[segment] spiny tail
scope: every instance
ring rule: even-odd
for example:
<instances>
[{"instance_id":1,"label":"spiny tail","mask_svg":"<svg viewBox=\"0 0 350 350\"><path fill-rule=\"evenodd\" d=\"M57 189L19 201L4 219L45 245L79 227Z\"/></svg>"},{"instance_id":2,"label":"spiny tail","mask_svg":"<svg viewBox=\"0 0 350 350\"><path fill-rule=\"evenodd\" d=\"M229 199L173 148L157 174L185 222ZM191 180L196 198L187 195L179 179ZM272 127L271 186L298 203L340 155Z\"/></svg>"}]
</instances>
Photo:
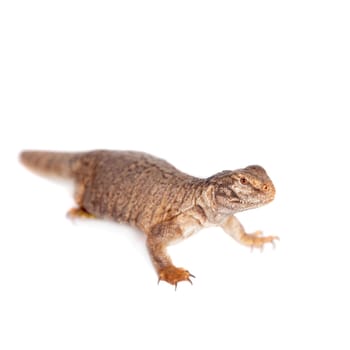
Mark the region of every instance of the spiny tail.
<instances>
[{"instance_id":1,"label":"spiny tail","mask_svg":"<svg viewBox=\"0 0 350 350\"><path fill-rule=\"evenodd\" d=\"M20 155L20 159L22 163L27 167L35 172L45 175L51 175L58 176L66 178L71 178L73 175L73 169L80 154L78 153L59 152L39 151L23 151Z\"/></svg>"}]
</instances>

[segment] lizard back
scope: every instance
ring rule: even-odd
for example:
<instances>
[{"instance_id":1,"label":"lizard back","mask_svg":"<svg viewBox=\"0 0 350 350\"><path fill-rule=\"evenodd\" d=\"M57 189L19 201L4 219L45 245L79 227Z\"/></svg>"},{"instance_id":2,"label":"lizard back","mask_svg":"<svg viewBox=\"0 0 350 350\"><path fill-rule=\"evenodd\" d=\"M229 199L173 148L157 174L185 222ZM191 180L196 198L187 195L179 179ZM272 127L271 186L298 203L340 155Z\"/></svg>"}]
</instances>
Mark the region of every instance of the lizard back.
<instances>
[{"instance_id":1,"label":"lizard back","mask_svg":"<svg viewBox=\"0 0 350 350\"><path fill-rule=\"evenodd\" d=\"M170 219L179 214L184 209L193 205L196 197L196 190L199 180L180 171L166 161L141 152L121 151L96 151L83 155L80 160L81 164L75 172L79 182L84 184L84 193L81 205L89 212L99 217L107 217L134 225L146 232L158 222Z\"/></svg>"}]
</instances>

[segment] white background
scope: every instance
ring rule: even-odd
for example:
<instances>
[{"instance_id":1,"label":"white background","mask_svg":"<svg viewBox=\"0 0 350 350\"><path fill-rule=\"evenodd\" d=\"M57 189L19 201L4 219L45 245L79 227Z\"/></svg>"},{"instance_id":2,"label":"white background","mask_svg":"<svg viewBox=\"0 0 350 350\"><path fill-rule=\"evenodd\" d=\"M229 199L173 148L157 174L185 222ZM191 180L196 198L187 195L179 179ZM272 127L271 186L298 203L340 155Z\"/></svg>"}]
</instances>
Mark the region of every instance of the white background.
<instances>
[{"instance_id":1,"label":"white background","mask_svg":"<svg viewBox=\"0 0 350 350\"><path fill-rule=\"evenodd\" d=\"M349 349L350 296L349 164L350 62L350 14L347 1L74 1L5 1L0 4L0 58L1 174L0 211L0 349L177 349L186 348L245 349L285 349L308 348ZM188 268L196 277L193 286L182 282L176 291L164 282L157 286L157 277L147 255L142 234L126 226L100 221L78 221L73 225L64 215L74 205L70 187L32 175L17 162L18 153L25 148L61 150L80 150L101 148L142 150L164 158L188 173L204 177L225 169L233 169L256 163L264 165L274 182L277 190L276 200L268 206L238 215L248 231L263 229L266 234L278 234L281 239L275 251L268 246L262 254L239 245L218 228L207 229L169 250L176 264Z\"/></svg>"}]
</instances>

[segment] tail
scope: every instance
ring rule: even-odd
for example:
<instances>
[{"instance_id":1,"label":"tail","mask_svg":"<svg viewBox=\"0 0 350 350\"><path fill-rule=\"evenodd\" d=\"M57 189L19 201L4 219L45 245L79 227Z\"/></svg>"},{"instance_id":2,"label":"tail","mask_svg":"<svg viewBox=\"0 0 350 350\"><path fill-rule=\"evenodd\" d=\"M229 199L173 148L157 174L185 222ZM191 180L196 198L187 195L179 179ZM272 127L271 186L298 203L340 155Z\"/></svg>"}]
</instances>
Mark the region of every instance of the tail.
<instances>
[{"instance_id":1,"label":"tail","mask_svg":"<svg viewBox=\"0 0 350 350\"><path fill-rule=\"evenodd\" d=\"M37 173L45 175L49 175L58 176L66 178L73 178L73 168L79 155L78 153L59 152L37 151L23 151L20 155L20 159L23 164L30 169Z\"/></svg>"}]
</instances>

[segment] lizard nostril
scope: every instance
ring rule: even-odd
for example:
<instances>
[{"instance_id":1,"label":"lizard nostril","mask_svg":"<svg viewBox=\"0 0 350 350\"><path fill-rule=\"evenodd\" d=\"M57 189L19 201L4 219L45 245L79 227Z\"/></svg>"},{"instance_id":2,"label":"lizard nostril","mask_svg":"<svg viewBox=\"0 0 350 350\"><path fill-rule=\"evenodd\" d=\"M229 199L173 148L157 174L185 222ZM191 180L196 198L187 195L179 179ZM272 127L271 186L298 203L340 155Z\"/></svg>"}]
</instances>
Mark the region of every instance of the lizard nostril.
<instances>
[{"instance_id":1,"label":"lizard nostril","mask_svg":"<svg viewBox=\"0 0 350 350\"><path fill-rule=\"evenodd\" d=\"M265 185L263 185L262 189L264 190L262 191L266 191L270 188L269 187L266 183Z\"/></svg>"}]
</instances>

